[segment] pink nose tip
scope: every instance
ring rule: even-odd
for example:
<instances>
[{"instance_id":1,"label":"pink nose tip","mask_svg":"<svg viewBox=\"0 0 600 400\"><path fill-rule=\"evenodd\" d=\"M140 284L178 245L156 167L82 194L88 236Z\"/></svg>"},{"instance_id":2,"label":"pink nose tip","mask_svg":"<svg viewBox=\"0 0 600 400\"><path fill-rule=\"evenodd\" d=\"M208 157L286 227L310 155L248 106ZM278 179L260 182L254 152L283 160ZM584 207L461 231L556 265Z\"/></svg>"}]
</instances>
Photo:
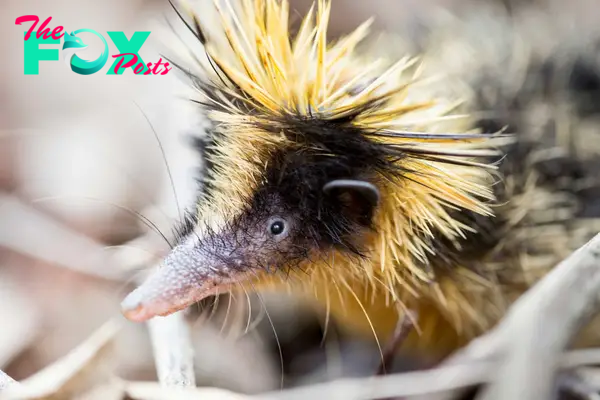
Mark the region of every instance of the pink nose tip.
<instances>
[{"instance_id":1,"label":"pink nose tip","mask_svg":"<svg viewBox=\"0 0 600 400\"><path fill-rule=\"evenodd\" d=\"M142 302L140 291L136 290L131 293L122 301L121 306L121 310L124 316L129 320L136 322L143 322L155 316L151 314L148 309Z\"/></svg>"}]
</instances>

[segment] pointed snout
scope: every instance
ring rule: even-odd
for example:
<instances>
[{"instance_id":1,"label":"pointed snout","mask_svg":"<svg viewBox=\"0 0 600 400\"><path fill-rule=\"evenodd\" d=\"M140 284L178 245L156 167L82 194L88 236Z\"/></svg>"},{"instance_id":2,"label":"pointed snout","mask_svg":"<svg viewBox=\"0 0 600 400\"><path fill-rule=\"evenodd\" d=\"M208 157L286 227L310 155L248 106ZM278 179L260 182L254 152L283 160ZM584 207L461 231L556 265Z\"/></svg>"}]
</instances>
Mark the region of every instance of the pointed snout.
<instances>
[{"instance_id":1,"label":"pointed snout","mask_svg":"<svg viewBox=\"0 0 600 400\"><path fill-rule=\"evenodd\" d=\"M121 309L124 316L128 319L135 322L142 322L156 316L165 316L183 309L196 302L216 293L221 286L230 282L229 275L225 274L226 267L202 256L200 252L188 248L180 247L173 250L165 259L159 269L140 286L128 295L121 303Z\"/></svg>"},{"instance_id":2,"label":"pointed snout","mask_svg":"<svg viewBox=\"0 0 600 400\"><path fill-rule=\"evenodd\" d=\"M122 301L121 306L122 312L125 317L130 320L136 322L142 322L152 317L143 306L143 296L141 290L137 289L132 292Z\"/></svg>"}]
</instances>

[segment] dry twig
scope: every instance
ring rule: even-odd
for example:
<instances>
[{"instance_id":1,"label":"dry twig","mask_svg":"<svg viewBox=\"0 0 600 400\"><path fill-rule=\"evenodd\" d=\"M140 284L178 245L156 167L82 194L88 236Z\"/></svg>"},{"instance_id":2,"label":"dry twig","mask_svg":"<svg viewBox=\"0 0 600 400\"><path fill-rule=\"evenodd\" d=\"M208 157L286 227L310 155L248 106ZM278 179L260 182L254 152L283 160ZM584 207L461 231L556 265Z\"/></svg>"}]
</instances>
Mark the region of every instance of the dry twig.
<instances>
[{"instance_id":1,"label":"dry twig","mask_svg":"<svg viewBox=\"0 0 600 400\"><path fill-rule=\"evenodd\" d=\"M251 400L256 398L252 396L248 396L231 392L226 390L215 388L166 388L156 383L142 382L127 382L124 387L123 391L129 398L137 400L229 400Z\"/></svg>"},{"instance_id":2,"label":"dry twig","mask_svg":"<svg viewBox=\"0 0 600 400\"><path fill-rule=\"evenodd\" d=\"M195 387L195 377L193 365L193 348L191 343L189 326L184 317L183 312L178 312L166 317L158 317L154 318L148 322L148 326L151 338L158 377L161 384L167 387Z\"/></svg>"},{"instance_id":3,"label":"dry twig","mask_svg":"<svg viewBox=\"0 0 600 400\"><path fill-rule=\"evenodd\" d=\"M8 389L12 386L16 385L18 383L4 372L0 370L0 393L4 390Z\"/></svg>"},{"instance_id":4,"label":"dry twig","mask_svg":"<svg viewBox=\"0 0 600 400\"><path fill-rule=\"evenodd\" d=\"M114 365L109 365L112 359L110 347L120 328L116 321L110 321L99 329L88 339L69 353L63 358L17 384L8 385L2 393L3 398L14 400L21 399L69 398L75 393L80 393L110 379Z\"/></svg>"},{"instance_id":5,"label":"dry twig","mask_svg":"<svg viewBox=\"0 0 600 400\"><path fill-rule=\"evenodd\" d=\"M180 311L165 317L155 317L149 320L146 324L149 330L154 356L157 375L162 386L167 387L195 387L195 378L193 362L194 351L191 341L191 336L190 327L184 316L184 311Z\"/></svg>"},{"instance_id":6,"label":"dry twig","mask_svg":"<svg viewBox=\"0 0 600 400\"><path fill-rule=\"evenodd\" d=\"M383 376L375 376L370 378L344 379L326 383L297 388L279 392L270 393L259 397L270 400L280 399L285 400L318 399L365 400L428 395L466 387L471 387L492 378L495 367L495 363L460 364L428 370Z\"/></svg>"},{"instance_id":7,"label":"dry twig","mask_svg":"<svg viewBox=\"0 0 600 400\"><path fill-rule=\"evenodd\" d=\"M500 334L504 340L505 357L498 372L498 378L485 389L481 399L486 400L498 400L511 399L530 400L549 399L555 386L554 382L561 355L566 347L581 328L597 310L600 305L600 233L557 266L543 279L516 302L498 328L496 334Z\"/></svg>"}]
</instances>

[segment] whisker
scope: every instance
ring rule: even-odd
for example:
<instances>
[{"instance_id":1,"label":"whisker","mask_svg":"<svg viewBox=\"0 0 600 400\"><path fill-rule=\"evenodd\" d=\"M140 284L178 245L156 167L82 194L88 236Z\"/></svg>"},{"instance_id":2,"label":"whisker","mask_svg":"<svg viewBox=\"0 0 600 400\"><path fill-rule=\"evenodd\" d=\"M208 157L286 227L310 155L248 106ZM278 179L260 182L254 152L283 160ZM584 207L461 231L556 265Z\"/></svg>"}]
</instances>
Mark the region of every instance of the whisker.
<instances>
[{"instance_id":1,"label":"whisker","mask_svg":"<svg viewBox=\"0 0 600 400\"><path fill-rule=\"evenodd\" d=\"M262 321L265 316L265 310L260 308L259 313L250 324L248 327L248 332L251 332L256 329L256 328Z\"/></svg>"},{"instance_id":2,"label":"whisker","mask_svg":"<svg viewBox=\"0 0 600 400\"><path fill-rule=\"evenodd\" d=\"M48 201L52 201L68 199L76 199L83 200L94 201L106 204L119 209L126 212L131 215L137 217L141 221L149 228L162 237L162 238L172 250L174 247L165 235L161 231L156 224L142 214L136 211L120 205L104 200L96 198L84 196L70 196L64 195L62 196L52 196L42 197L36 198L31 200L32 203L42 203Z\"/></svg>"},{"instance_id":3,"label":"whisker","mask_svg":"<svg viewBox=\"0 0 600 400\"><path fill-rule=\"evenodd\" d=\"M190 25L187 21L182 15L174 4L171 0L168 0L171 6L179 18L185 25L188 29L202 44L206 43L206 41L205 37L201 31L195 31Z\"/></svg>"},{"instance_id":4,"label":"whisker","mask_svg":"<svg viewBox=\"0 0 600 400\"><path fill-rule=\"evenodd\" d=\"M220 299L220 292L218 287L217 290L217 291L215 295L214 294L213 302L211 306L211 311L209 317L209 322L213 318L217 311Z\"/></svg>"},{"instance_id":5,"label":"whisker","mask_svg":"<svg viewBox=\"0 0 600 400\"><path fill-rule=\"evenodd\" d=\"M107 250L123 248L128 248L142 251L150 255L154 258L158 259L162 257L162 256L155 253L151 251L137 246L133 246L125 244L120 244L122 245L108 245L103 247L103 250Z\"/></svg>"},{"instance_id":6,"label":"whisker","mask_svg":"<svg viewBox=\"0 0 600 400\"><path fill-rule=\"evenodd\" d=\"M325 301L326 305L325 314L324 329L322 338L321 343L321 347L325 342L329 327L330 322L331 310L331 303L330 294L328 290L326 290L325 293Z\"/></svg>"},{"instance_id":7,"label":"whisker","mask_svg":"<svg viewBox=\"0 0 600 400\"><path fill-rule=\"evenodd\" d=\"M226 326L227 322L230 312L231 305L232 301L232 297L230 294L228 297L228 303L225 316L223 321L222 326L220 330L220 334L222 334Z\"/></svg>"},{"instance_id":8,"label":"whisker","mask_svg":"<svg viewBox=\"0 0 600 400\"><path fill-rule=\"evenodd\" d=\"M125 294L125 290L128 285L134 284L138 282L140 277L142 277L147 271L144 269L133 272L131 276L125 280L117 287L114 290L115 293L121 293Z\"/></svg>"},{"instance_id":9,"label":"whisker","mask_svg":"<svg viewBox=\"0 0 600 400\"><path fill-rule=\"evenodd\" d=\"M182 221L183 219L182 213L174 181L169 163L167 159L165 151L161 141L155 129L146 113L143 110L138 103L134 99L134 103L140 111L148 123L151 129L156 140L162 155L165 167L170 180L171 186L179 217L179 220Z\"/></svg>"},{"instance_id":10,"label":"whisker","mask_svg":"<svg viewBox=\"0 0 600 400\"><path fill-rule=\"evenodd\" d=\"M383 363L385 362L384 355L379 339L377 336L376 331L372 322L362 302L353 289L349 286L347 282L343 281L342 282L356 301L363 313L369 325L372 332L378 348L380 355L381 362Z\"/></svg>"},{"instance_id":11,"label":"whisker","mask_svg":"<svg viewBox=\"0 0 600 400\"><path fill-rule=\"evenodd\" d=\"M244 334L248 334L251 323L252 309L252 307L251 300L248 292L243 284L239 283L240 286L244 292L246 297L248 308L248 317L246 325L244 332Z\"/></svg>"},{"instance_id":12,"label":"whisker","mask_svg":"<svg viewBox=\"0 0 600 400\"><path fill-rule=\"evenodd\" d=\"M282 347L273 322L264 302L264 300L258 291L253 287L253 289L262 305L266 316L271 326L277 345L279 354L281 371L280 388L283 389L284 383L284 364ZM253 286L252 283L249 284Z\"/></svg>"}]
</instances>

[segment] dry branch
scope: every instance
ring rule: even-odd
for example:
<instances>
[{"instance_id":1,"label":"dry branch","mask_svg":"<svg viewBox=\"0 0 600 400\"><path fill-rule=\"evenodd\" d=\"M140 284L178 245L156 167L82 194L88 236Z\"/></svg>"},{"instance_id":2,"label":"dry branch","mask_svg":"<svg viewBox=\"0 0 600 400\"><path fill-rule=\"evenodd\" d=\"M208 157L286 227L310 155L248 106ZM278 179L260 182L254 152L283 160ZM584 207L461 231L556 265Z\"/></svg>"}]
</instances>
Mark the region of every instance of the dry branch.
<instances>
[{"instance_id":1,"label":"dry branch","mask_svg":"<svg viewBox=\"0 0 600 400\"><path fill-rule=\"evenodd\" d=\"M273 400L277 399L290 400L309 398L338 398L349 400L367 400L390 397L397 397L426 400L444 398L453 399L460 390L493 381L497 375L498 366L501 360L470 359L457 357L453 363L428 370L395 374L380 377L347 379L270 393L259 397L263 399ZM572 368L580 366L598 364L600 360L600 350L579 350L566 353L562 358L559 367L564 368ZM481 341L478 346L485 344ZM468 351L460 354L468 354Z\"/></svg>"},{"instance_id":2,"label":"dry branch","mask_svg":"<svg viewBox=\"0 0 600 400\"><path fill-rule=\"evenodd\" d=\"M163 386L170 387L195 387L195 377L193 363L193 348L191 342L189 325L186 321L182 312L178 312L166 317L155 317L148 322L148 326L152 343L157 373L160 382Z\"/></svg>"},{"instance_id":3,"label":"dry branch","mask_svg":"<svg viewBox=\"0 0 600 400\"><path fill-rule=\"evenodd\" d=\"M12 386L17 385L17 382L5 373L4 372L0 370L0 392L11 387Z\"/></svg>"},{"instance_id":4,"label":"dry branch","mask_svg":"<svg viewBox=\"0 0 600 400\"><path fill-rule=\"evenodd\" d=\"M510 348L505 348L506 354L498 372L498 377L484 392L481 398L485 400L500 400L511 399L530 400L549 399L555 385L555 377L562 353L589 318L597 312L600 304L600 234L599 234L557 266L543 279L516 302L498 328L507 344L510 339Z\"/></svg>"},{"instance_id":5,"label":"dry branch","mask_svg":"<svg viewBox=\"0 0 600 400\"><path fill-rule=\"evenodd\" d=\"M185 320L184 311L180 311L165 317L155 317L146 322L150 335L154 356L156 370L160 384L164 387L195 387L194 358L194 354L189 323ZM145 277L141 277L138 283L141 283Z\"/></svg>"},{"instance_id":6,"label":"dry branch","mask_svg":"<svg viewBox=\"0 0 600 400\"><path fill-rule=\"evenodd\" d=\"M15 400L54 398L70 398L69 394L83 392L96 385L103 383L111 378L114 365L112 365L112 343L120 329L120 325L114 321L109 321L97 330L93 335L70 352L66 356L17 384L12 384L6 387L2 394L8 399Z\"/></svg>"},{"instance_id":7,"label":"dry branch","mask_svg":"<svg viewBox=\"0 0 600 400\"><path fill-rule=\"evenodd\" d=\"M368 378L343 379L332 382L291 389L279 392L269 393L260 397L260 399L276 400L326 399L365 400L428 395L476 385L492 378L495 370L495 363L460 364L428 370Z\"/></svg>"},{"instance_id":8,"label":"dry branch","mask_svg":"<svg viewBox=\"0 0 600 400\"><path fill-rule=\"evenodd\" d=\"M439 367L442 368L458 365L470 365L474 368L481 368L487 363L493 367L488 373L493 374L502 353L504 342L504 338L498 330L493 330L473 340L465 347L459 350L442 362ZM422 396L416 396L413 400L453 400L460 397L471 385L457 385L457 388L449 388L447 390L436 393L429 392ZM479 383L490 381L487 379Z\"/></svg>"},{"instance_id":9,"label":"dry branch","mask_svg":"<svg viewBox=\"0 0 600 400\"><path fill-rule=\"evenodd\" d=\"M215 388L165 388L156 383L144 382L126 382L123 392L130 398L136 400L228 400L257 400L257 398L231 392L226 390Z\"/></svg>"}]
</instances>

